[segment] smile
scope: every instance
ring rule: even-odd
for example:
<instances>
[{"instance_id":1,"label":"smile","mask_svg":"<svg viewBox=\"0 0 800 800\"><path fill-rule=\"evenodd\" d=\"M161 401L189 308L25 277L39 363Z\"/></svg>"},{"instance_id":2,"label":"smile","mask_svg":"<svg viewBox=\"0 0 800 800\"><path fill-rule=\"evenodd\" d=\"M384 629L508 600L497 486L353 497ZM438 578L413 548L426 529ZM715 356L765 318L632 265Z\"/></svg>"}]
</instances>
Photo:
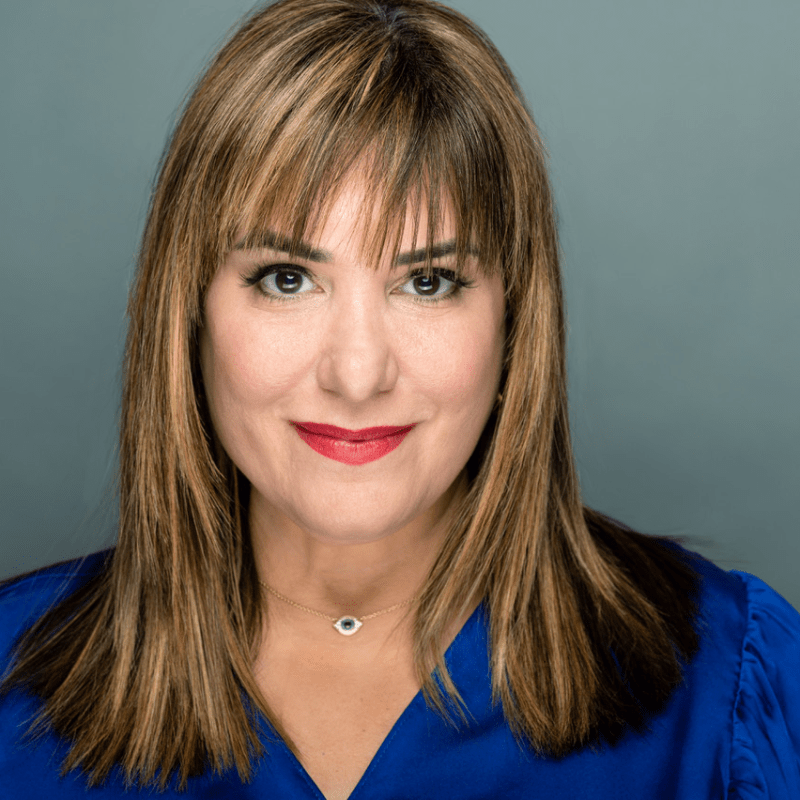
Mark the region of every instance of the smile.
<instances>
[{"instance_id":1,"label":"smile","mask_svg":"<svg viewBox=\"0 0 800 800\"><path fill-rule=\"evenodd\" d=\"M358 465L365 464L383 457L398 447L410 431L414 428L416 423L404 426L384 426L353 430L346 429L331 425L302 422L291 422L301 439L318 453L328 458L350 465Z\"/></svg>"}]
</instances>

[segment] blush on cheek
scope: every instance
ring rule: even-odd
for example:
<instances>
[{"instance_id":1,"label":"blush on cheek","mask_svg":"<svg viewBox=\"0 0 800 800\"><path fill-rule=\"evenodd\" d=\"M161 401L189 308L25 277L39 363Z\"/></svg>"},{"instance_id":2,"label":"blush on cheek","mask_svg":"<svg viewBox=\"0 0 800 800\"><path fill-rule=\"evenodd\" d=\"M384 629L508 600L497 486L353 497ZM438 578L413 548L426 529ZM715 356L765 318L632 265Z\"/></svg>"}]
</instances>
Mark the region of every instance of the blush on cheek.
<instances>
[{"instance_id":1,"label":"blush on cheek","mask_svg":"<svg viewBox=\"0 0 800 800\"><path fill-rule=\"evenodd\" d=\"M309 339L300 332L289 333L261 323L222 338L218 345L218 362L220 371L224 371L224 380L229 390L245 401L250 397L254 402L263 403L281 396L299 381L309 370L307 350L303 345Z\"/></svg>"},{"instance_id":2,"label":"blush on cheek","mask_svg":"<svg viewBox=\"0 0 800 800\"><path fill-rule=\"evenodd\" d=\"M444 363L438 371L435 379L452 397L463 397L465 401L485 393L493 395L495 384L499 379L502 356L501 344L488 336L484 338L473 337L464 341L457 352L450 351L451 359Z\"/></svg>"}]
</instances>

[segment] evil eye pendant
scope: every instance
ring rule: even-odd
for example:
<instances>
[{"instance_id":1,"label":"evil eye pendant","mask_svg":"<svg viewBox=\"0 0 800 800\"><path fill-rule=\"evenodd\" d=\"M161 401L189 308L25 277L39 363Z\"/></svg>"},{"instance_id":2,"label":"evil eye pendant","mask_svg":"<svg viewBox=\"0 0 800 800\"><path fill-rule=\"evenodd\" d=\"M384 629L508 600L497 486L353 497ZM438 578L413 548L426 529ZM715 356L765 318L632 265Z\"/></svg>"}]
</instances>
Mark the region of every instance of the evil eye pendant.
<instances>
[{"instance_id":1,"label":"evil eye pendant","mask_svg":"<svg viewBox=\"0 0 800 800\"><path fill-rule=\"evenodd\" d=\"M363 623L354 617L348 616L344 616L336 621L333 626L339 633L346 636L350 636L357 632Z\"/></svg>"}]
</instances>

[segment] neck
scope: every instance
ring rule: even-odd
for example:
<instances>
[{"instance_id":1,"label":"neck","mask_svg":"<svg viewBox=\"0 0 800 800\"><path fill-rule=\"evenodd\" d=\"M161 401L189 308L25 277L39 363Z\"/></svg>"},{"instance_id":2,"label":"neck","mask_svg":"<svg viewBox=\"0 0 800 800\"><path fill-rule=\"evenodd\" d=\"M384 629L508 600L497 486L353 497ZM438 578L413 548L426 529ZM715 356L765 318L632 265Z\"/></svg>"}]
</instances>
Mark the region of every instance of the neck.
<instances>
[{"instance_id":1,"label":"neck","mask_svg":"<svg viewBox=\"0 0 800 800\"><path fill-rule=\"evenodd\" d=\"M466 489L466 479L460 476L437 503L394 531L374 531L363 534L356 540L341 541L323 531L308 531L276 510L260 495L254 492L250 502L249 517L253 549L260 580L295 602L325 614L368 614L409 599L419 592L439 552L452 520L452 510Z\"/></svg>"}]
</instances>

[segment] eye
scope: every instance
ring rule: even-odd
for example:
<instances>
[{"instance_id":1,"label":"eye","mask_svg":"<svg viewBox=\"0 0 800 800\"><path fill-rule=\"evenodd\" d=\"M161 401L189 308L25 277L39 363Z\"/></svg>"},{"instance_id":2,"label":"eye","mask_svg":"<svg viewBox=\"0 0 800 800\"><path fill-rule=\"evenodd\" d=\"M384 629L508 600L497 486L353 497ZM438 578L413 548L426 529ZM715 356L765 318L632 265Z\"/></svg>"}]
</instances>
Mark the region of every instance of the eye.
<instances>
[{"instance_id":1,"label":"eye","mask_svg":"<svg viewBox=\"0 0 800 800\"><path fill-rule=\"evenodd\" d=\"M276 298L280 298L307 293L315 289L315 284L308 274L304 269L292 266L261 266L253 274L246 278L245 283L250 286L256 285L263 294Z\"/></svg>"},{"instance_id":2,"label":"eye","mask_svg":"<svg viewBox=\"0 0 800 800\"><path fill-rule=\"evenodd\" d=\"M422 299L438 300L455 295L462 287L467 285L466 281L457 277L455 273L449 270L443 270L437 269L430 273L421 272L413 275L399 288L401 292Z\"/></svg>"}]
</instances>

